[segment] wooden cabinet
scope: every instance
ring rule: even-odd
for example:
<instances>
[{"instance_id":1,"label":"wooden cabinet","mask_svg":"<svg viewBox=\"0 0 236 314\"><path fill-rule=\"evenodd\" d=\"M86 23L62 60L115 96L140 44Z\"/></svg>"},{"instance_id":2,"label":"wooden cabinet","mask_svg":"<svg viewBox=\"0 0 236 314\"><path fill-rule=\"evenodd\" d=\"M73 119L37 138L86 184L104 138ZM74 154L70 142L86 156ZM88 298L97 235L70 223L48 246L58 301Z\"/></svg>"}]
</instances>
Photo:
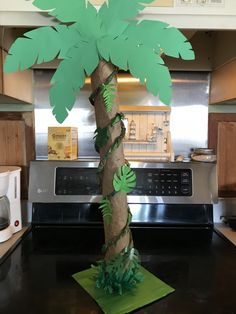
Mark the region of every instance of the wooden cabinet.
<instances>
[{"instance_id":1,"label":"wooden cabinet","mask_svg":"<svg viewBox=\"0 0 236 314\"><path fill-rule=\"evenodd\" d=\"M211 79L210 100L210 104L235 104L236 102L236 59L222 66L218 69L213 71L212 74Z\"/></svg>"},{"instance_id":2,"label":"wooden cabinet","mask_svg":"<svg viewBox=\"0 0 236 314\"><path fill-rule=\"evenodd\" d=\"M0 145L1 149L0 156L0 165L26 165L26 150L25 125L24 121L0 120Z\"/></svg>"},{"instance_id":3,"label":"wooden cabinet","mask_svg":"<svg viewBox=\"0 0 236 314\"><path fill-rule=\"evenodd\" d=\"M218 163L219 185L219 192L225 196L236 196L236 122L219 122L218 127L218 146L217 150L218 158Z\"/></svg>"},{"instance_id":4,"label":"wooden cabinet","mask_svg":"<svg viewBox=\"0 0 236 314\"><path fill-rule=\"evenodd\" d=\"M9 74L3 73L3 63L6 56L6 52L0 49L0 103L8 104L27 103L33 103L33 73L31 69L22 72L10 73Z\"/></svg>"},{"instance_id":5,"label":"wooden cabinet","mask_svg":"<svg viewBox=\"0 0 236 314\"><path fill-rule=\"evenodd\" d=\"M0 165L16 165L22 167L21 178L21 194L22 198L27 199L28 193L28 185L29 165L30 161L35 159L34 129L34 117L32 112L0 112Z\"/></svg>"},{"instance_id":6,"label":"wooden cabinet","mask_svg":"<svg viewBox=\"0 0 236 314\"><path fill-rule=\"evenodd\" d=\"M209 134L208 144L209 148L215 148L217 155L218 180L219 190L219 197L236 197L236 114L209 113L209 123L208 136Z\"/></svg>"},{"instance_id":7,"label":"wooden cabinet","mask_svg":"<svg viewBox=\"0 0 236 314\"><path fill-rule=\"evenodd\" d=\"M2 94L3 90L3 62L2 55L2 51L0 48L0 94Z\"/></svg>"}]
</instances>

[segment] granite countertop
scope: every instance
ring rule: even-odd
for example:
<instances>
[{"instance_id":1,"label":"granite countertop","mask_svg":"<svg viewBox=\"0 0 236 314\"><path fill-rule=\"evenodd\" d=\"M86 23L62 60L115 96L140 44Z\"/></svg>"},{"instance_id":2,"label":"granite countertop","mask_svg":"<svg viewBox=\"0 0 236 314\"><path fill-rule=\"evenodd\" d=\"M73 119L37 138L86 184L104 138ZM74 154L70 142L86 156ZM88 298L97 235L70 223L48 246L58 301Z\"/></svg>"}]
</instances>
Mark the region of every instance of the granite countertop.
<instances>
[{"instance_id":1,"label":"granite countertop","mask_svg":"<svg viewBox=\"0 0 236 314\"><path fill-rule=\"evenodd\" d=\"M218 223L216 224L215 225L215 229L218 233L222 235L226 238L236 246L236 230L234 230L228 226L224 223Z\"/></svg>"},{"instance_id":2,"label":"granite countertop","mask_svg":"<svg viewBox=\"0 0 236 314\"><path fill-rule=\"evenodd\" d=\"M103 242L103 231L88 229L79 229L71 228L33 228L22 240L15 249L4 261L0 266L0 313L15 314L19 313L42 314L69 314L74 313L93 314L101 314L101 310L95 302L86 292L71 276L75 273L87 269L102 257L100 250ZM187 314L216 313L220 314L235 313L236 306L235 291L236 274L234 270L236 262L236 247L223 237L214 232L212 239L195 240L191 235L179 239L175 236L169 238L155 230L140 230L134 229L133 234L136 246L139 250L142 264L146 269L175 289L175 293L134 312L138 314L148 313L152 314L156 313L163 314Z\"/></svg>"},{"instance_id":3,"label":"granite countertop","mask_svg":"<svg viewBox=\"0 0 236 314\"><path fill-rule=\"evenodd\" d=\"M14 234L13 235L10 239L4 242L0 243L0 264L4 259L17 245L21 240L23 236L30 228L30 224L29 224L25 226L24 226L21 231L18 232Z\"/></svg>"}]
</instances>

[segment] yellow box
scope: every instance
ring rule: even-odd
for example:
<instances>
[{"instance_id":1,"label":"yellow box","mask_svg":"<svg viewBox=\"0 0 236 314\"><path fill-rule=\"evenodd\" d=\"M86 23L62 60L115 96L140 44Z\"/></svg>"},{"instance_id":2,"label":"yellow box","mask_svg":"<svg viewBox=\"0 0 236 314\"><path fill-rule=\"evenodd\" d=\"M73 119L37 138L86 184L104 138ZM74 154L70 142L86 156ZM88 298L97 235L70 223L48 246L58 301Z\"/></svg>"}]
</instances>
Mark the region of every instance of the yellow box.
<instances>
[{"instance_id":1,"label":"yellow box","mask_svg":"<svg viewBox=\"0 0 236 314\"><path fill-rule=\"evenodd\" d=\"M48 159L51 160L74 160L78 158L78 129L75 127L48 127Z\"/></svg>"}]
</instances>

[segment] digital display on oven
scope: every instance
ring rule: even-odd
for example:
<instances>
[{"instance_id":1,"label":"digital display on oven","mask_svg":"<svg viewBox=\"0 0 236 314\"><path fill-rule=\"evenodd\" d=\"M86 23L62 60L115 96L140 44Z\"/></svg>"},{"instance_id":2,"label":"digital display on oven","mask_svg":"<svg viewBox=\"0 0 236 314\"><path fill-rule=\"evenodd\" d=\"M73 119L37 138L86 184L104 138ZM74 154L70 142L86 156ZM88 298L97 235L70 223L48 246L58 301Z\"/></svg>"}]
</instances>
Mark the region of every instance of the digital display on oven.
<instances>
[{"instance_id":1,"label":"digital display on oven","mask_svg":"<svg viewBox=\"0 0 236 314\"><path fill-rule=\"evenodd\" d=\"M76 168L60 167L56 169L56 175L55 194L58 195L97 195L101 194L100 186L99 184L99 180L96 168Z\"/></svg>"},{"instance_id":2,"label":"digital display on oven","mask_svg":"<svg viewBox=\"0 0 236 314\"><path fill-rule=\"evenodd\" d=\"M192 196L192 173L191 169L145 169L134 169L136 174L137 182L135 189L129 195L146 196ZM102 195L99 180L96 168L76 168L60 167L56 169L56 174L55 195Z\"/></svg>"}]
</instances>

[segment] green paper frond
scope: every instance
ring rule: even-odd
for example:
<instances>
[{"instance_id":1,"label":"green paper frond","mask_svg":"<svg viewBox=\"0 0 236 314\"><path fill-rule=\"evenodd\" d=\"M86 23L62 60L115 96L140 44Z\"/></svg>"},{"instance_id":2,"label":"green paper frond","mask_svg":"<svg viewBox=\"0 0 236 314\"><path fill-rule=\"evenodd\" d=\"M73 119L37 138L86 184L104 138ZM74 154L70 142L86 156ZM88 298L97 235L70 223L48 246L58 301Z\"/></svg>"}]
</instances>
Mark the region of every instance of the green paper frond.
<instances>
[{"instance_id":1,"label":"green paper frond","mask_svg":"<svg viewBox=\"0 0 236 314\"><path fill-rule=\"evenodd\" d=\"M105 292L109 294L117 294L122 295L125 291L134 289L138 283L142 282L144 278L140 271L139 256L137 250L132 247L124 249L121 253L117 254L111 259L108 261L103 260L98 262L98 273L96 283L96 287L104 289Z\"/></svg>"},{"instance_id":2,"label":"green paper frond","mask_svg":"<svg viewBox=\"0 0 236 314\"><path fill-rule=\"evenodd\" d=\"M126 164L124 165L122 165L115 174L113 180L113 186L116 192L123 191L121 192L129 193L133 190L136 185L136 176L134 171Z\"/></svg>"},{"instance_id":3,"label":"green paper frond","mask_svg":"<svg viewBox=\"0 0 236 314\"><path fill-rule=\"evenodd\" d=\"M95 132L94 140L95 138L95 147L99 148L98 149L98 150L105 146L108 142L110 138L110 134L109 127L102 128L98 127L95 131L94 134Z\"/></svg>"},{"instance_id":4,"label":"green paper frond","mask_svg":"<svg viewBox=\"0 0 236 314\"><path fill-rule=\"evenodd\" d=\"M168 24L160 21L144 20L140 22L136 21L131 22L123 34L123 36L127 36L127 38L136 41L137 45L143 45L152 49L154 49L157 54L163 53L171 57L177 58L181 58L185 60L193 60L195 57L192 47L185 36L176 28L172 27Z\"/></svg>"},{"instance_id":5,"label":"green paper frond","mask_svg":"<svg viewBox=\"0 0 236 314\"><path fill-rule=\"evenodd\" d=\"M110 34L99 39L97 44L100 55L107 61L111 61L116 66L126 71L129 69L133 76L139 78L141 84L145 84L148 91L152 93L155 96L159 95L160 99L164 104L169 105L172 97L172 87L171 77L168 69L164 64L164 60L160 57L163 53L169 56L177 58L181 57L183 59L190 60L194 59L194 53L191 45L180 31L173 27L171 27L167 24L159 21L132 21L122 34L116 37Z\"/></svg>"},{"instance_id":6,"label":"green paper frond","mask_svg":"<svg viewBox=\"0 0 236 314\"><path fill-rule=\"evenodd\" d=\"M98 65L99 60L95 43L93 42L85 43L87 42L81 42L78 46L74 46L68 53L68 58L62 61L59 65L51 81L52 86L50 90L50 103L53 108L53 112L58 122L62 123L68 115L68 113L72 108L75 102L77 94L85 82L85 74L90 75Z\"/></svg>"},{"instance_id":7,"label":"green paper frond","mask_svg":"<svg viewBox=\"0 0 236 314\"><path fill-rule=\"evenodd\" d=\"M129 20L134 19L139 12L144 9L146 4L153 2L155 0L109 0L108 5L105 1L99 10L98 14L108 34L112 34L115 37L121 34L129 24Z\"/></svg>"},{"instance_id":8,"label":"green paper frond","mask_svg":"<svg viewBox=\"0 0 236 314\"><path fill-rule=\"evenodd\" d=\"M106 225L109 225L111 223L112 219L112 208L110 200L106 197L104 197L100 203L99 209L101 209L104 221Z\"/></svg>"},{"instance_id":9,"label":"green paper frond","mask_svg":"<svg viewBox=\"0 0 236 314\"><path fill-rule=\"evenodd\" d=\"M48 62L53 60L56 58L60 59L64 59L68 53L69 49L79 42L81 37L77 30L75 28L64 25L59 25L54 28L52 27L41 27L37 29L27 32L23 35L26 37L19 38L14 42L10 49L5 61L4 66L4 72L14 72L20 70L24 70L30 67L36 63L40 64L44 62Z\"/></svg>"},{"instance_id":10,"label":"green paper frond","mask_svg":"<svg viewBox=\"0 0 236 314\"><path fill-rule=\"evenodd\" d=\"M138 45L136 41L128 38L122 35L115 39L111 36L104 37L98 41L97 45L101 56L106 60L111 62L123 70L129 69L133 76L139 78L141 84L145 84L148 91L152 93L155 96L159 95L161 101L166 104L170 104L172 93L171 85L172 87L171 77L168 68L164 65L164 61L153 49L146 45Z\"/></svg>"},{"instance_id":11,"label":"green paper frond","mask_svg":"<svg viewBox=\"0 0 236 314\"><path fill-rule=\"evenodd\" d=\"M65 23L70 22L75 22L79 20L86 12L87 9L85 0L34 0L33 5L42 10L47 10L49 15L55 17L60 21ZM96 10L95 7L94 10Z\"/></svg>"},{"instance_id":12,"label":"green paper frond","mask_svg":"<svg viewBox=\"0 0 236 314\"><path fill-rule=\"evenodd\" d=\"M115 91L114 84L110 84L112 83L108 84L102 84L101 93L104 99L105 104L106 112L111 112L114 104L115 95Z\"/></svg>"},{"instance_id":13,"label":"green paper frond","mask_svg":"<svg viewBox=\"0 0 236 314\"><path fill-rule=\"evenodd\" d=\"M83 39L88 41L89 40L98 38L104 35L102 23L95 7L89 2L86 5L86 0L35 0L33 3L35 6L43 10L48 10L48 14L55 17L60 21L65 23L72 22L76 22L71 26L77 29Z\"/></svg>"}]
</instances>

